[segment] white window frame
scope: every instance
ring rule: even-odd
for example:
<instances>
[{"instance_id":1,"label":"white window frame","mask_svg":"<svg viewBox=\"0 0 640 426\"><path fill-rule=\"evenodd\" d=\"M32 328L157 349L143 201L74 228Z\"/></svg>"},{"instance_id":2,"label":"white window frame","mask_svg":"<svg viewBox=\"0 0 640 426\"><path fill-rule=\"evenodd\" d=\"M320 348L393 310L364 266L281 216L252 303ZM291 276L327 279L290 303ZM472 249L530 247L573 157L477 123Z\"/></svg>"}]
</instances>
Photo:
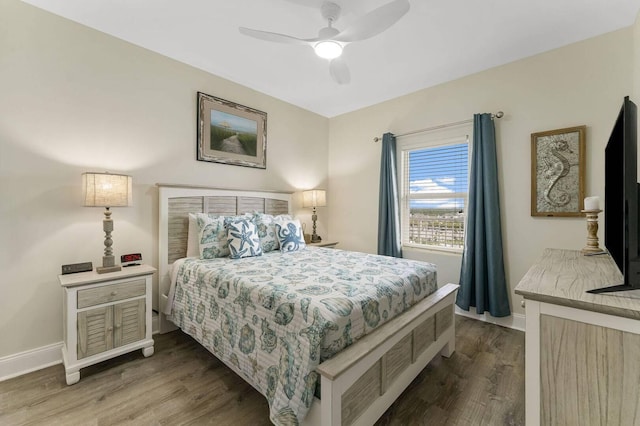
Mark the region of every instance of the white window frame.
<instances>
[{"instance_id":1,"label":"white window frame","mask_svg":"<svg viewBox=\"0 0 640 426\"><path fill-rule=\"evenodd\" d=\"M434 251L439 251L460 254L464 248L446 247L413 243L409 243L409 223L410 203L411 199L442 199L444 194L428 194L410 195L409 180L406 175L408 168L409 152L414 150L434 148L468 142L468 157L467 178L470 188L471 184L469 174L471 166L473 131L473 122L443 128L403 137L397 139L397 151L400 191L401 245L405 247ZM447 193L445 198L462 198L464 202L465 219L464 228L464 241L466 241L467 233L468 192L466 193Z\"/></svg>"}]
</instances>

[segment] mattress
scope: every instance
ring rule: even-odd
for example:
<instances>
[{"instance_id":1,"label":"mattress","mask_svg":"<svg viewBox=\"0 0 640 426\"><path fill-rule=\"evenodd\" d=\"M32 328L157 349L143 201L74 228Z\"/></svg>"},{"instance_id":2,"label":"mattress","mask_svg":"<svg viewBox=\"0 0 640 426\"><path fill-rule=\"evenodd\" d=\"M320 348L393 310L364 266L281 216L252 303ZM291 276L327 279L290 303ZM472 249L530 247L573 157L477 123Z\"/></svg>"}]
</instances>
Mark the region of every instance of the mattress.
<instances>
[{"instance_id":1,"label":"mattress","mask_svg":"<svg viewBox=\"0 0 640 426\"><path fill-rule=\"evenodd\" d=\"M432 293L437 289L436 266L429 263L333 249L308 247L303 250L287 253L271 252L262 256L232 260L227 258L204 260L193 258L181 259L175 263L170 297L171 305L170 319L246 380L267 398L270 408L270 419L275 424L297 424L304 418L312 403L318 378L315 368L324 361Z\"/></svg>"}]
</instances>

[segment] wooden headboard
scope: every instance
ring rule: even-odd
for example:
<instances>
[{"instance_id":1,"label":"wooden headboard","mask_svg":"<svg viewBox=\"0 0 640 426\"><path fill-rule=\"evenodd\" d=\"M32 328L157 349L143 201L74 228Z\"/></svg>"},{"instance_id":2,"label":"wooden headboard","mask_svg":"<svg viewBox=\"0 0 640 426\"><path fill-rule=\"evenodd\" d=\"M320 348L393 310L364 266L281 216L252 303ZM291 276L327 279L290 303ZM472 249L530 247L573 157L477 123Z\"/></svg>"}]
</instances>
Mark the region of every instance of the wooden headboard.
<instances>
[{"instance_id":1,"label":"wooden headboard","mask_svg":"<svg viewBox=\"0 0 640 426\"><path fill-rule=\"evenodd\" d=\"M198 212L210 213L222 215L233 215L256 211L274 215L291 213L291 192L252 191L233 189L226 189L164 184L157 184L159 191L159 233L158 237L159 245L159 274L158 278L159 288L158 296L160 312L164 310L170 285L169 267L176 260L186 256L188 235L188 214ZM168 325L161 313L160 329L163 333L163 324Z\"/></svg>"}]
</instances>

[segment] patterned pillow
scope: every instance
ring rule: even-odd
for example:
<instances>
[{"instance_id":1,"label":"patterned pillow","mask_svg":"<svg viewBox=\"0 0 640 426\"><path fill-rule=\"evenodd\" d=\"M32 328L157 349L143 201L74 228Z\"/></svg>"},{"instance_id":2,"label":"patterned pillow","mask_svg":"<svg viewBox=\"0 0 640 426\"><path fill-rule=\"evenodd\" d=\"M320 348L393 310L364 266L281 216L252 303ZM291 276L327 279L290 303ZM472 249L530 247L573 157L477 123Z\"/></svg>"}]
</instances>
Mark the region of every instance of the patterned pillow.
<instances>
[{"instance_id":1,"label":"patterned pillow","mask_svg":"<svg viewBox=\"0 0 640 426\"><path fill-rule=\"evenodd\" d=\"M247 212L242 214L231 216L225 216L225 224L226 224L240 220L243 220L254 221L254 214L252 213Z\"/></svg>"},{"instance_id":2,"label":"patterned pillow","mask_svg":"<svg viewBox=\"0 0 640 426\"><path fill-rule=\"evenodd\" d=\"M279 242L281 252L289 252L304 249L306 245L304 240L302 228L299 220L295 219L296 220L288 220L275 223L276 232Z\"/></svg>"},{"instance_id":3,"label":"patterned pillow","mask_svg":"<svg viewBox=\"0 0 640 426\"><path fill-rule=\"evenodd\" d=\"M256 224L258 233L263 251L265 253L276 250L280 247L276 234L275 223L292 219L291 215L279 215L275 216L257 212L254 215L254 221Z\"/></svg>"},{"instance_id":4,"label":"patterned pillow","mask_svg":"<svg viewBox=\"0 0 640 426\"><path fill-rule=\"evenodd\" d=\"M225 226L225 216L219 216L211 215L204 213L196 213L195 218L199 231L199 253L201 259L210 259L228 256L230 253L227 240L227 232Z\"/></svg>"},{"instance_id":5,"label":"patterned pillow","mask_svg":"<svg viewBox=\"0 0 640 426\"><path fill-rule=\"evenodd\" d=\"M242 219L227 223L228 239L228 244L230 252L230 258L235 259L246 257L258 256L262 255L262 250L255 223L246 219Z\"/></svg>"}]
</instances>

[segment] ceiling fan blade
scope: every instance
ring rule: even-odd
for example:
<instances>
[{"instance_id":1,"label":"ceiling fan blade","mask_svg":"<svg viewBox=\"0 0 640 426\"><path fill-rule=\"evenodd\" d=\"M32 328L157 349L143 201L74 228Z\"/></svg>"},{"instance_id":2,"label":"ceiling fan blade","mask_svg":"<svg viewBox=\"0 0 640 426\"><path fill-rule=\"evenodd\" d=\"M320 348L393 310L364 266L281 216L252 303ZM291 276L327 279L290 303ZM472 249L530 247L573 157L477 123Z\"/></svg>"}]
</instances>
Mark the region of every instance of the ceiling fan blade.
<instances>
[{"instance_id":1,"label":"ceiling fan blade","mask_svg":"<svg viewBox=\"0 0 640 426\"><path fill-rule=\"evenodd\" d=\"M356 20L353 24L332 39L341 42L351 42L368 39L386 30L394 24L409 11L410 5L408 0L395 0L372 11Z\"/></svg>"},{"instance_id":2,"label":"ceiling fan blade","mask_svg":"<svg viewBox=\"0 0 640 426\"><path fill-rule=\"evenodd\" d=\"M345 61L341 58L338 58L331 60L329 70L330 68L330 74L333 80L339 84L342 85L350 83L350 71Z\"/></svg>"},{"instance_id":3,"label":"ceiling fan blade","mask_svg":"<svg viewBox=\"0 0 640 426\"><path fill-rule=\"evenodd\" d=\"M306 45L314 42L319 40L317 39L301 39L288 35L264 31L251 29L243 27L239 27L240 33L258 39L273 42L289 44Z\"/></svg>"}]
</instances>

